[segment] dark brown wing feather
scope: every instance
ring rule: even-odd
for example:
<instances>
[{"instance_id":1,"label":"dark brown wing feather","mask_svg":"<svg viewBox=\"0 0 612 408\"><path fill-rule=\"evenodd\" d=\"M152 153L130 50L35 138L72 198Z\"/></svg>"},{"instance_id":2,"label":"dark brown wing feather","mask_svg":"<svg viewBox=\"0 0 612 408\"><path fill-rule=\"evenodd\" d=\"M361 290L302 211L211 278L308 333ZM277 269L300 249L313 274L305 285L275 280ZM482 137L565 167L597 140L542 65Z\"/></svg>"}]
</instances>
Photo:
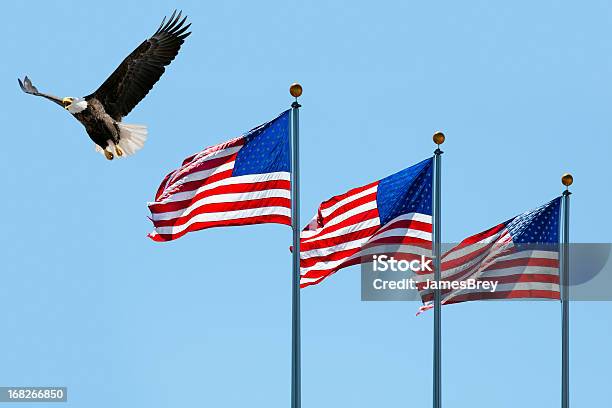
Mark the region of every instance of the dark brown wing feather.
<instances>
[{"instance_id":1,"label":"dark brown wing feather","mask_svg":"<svg viewBox=\"0 0 612 408\"><path fill-rule=\"evenodd\" d=\"M166 17L151 38L145 41L132 52L97 90L85 99L96 98L103 104L107 113L116 120L119 120L130 112L148 93L164 72L166 67L176 57L185 38L192 33L187 31L191 24L183 25L187 17L181 18L181 11L177 16L175 10L166 24Z\"/></svg>"}]
</instances>

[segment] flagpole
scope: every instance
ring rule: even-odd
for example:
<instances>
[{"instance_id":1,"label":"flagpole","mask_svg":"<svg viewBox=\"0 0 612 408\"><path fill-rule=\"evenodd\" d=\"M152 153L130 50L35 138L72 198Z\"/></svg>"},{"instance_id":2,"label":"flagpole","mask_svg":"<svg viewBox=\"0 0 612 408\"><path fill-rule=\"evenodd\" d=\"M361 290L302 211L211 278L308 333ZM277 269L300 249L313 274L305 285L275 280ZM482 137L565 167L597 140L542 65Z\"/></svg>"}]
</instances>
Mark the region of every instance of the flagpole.
<instances>
[{"instance_id":1,"label":"flagpole","mask_svg":"<svg viewBox=\"0 0 612 408\"><path fill-rule=\"evenodd\" d=\"M445 135L441 132L436 132L433 136L433 141L438 145L434 153L434 169L433 204L433 220L432 233L434 265L434 279L438 284L438 288L441 277L441 173L441 156L443 153L439 146L445 142ZM441 408L441 291L435 288L434 293L434 345L433 368L433 408Z\"/></svg>"},{"instance_id":2,"label":"flagpole","mask_svg":"<svg viewBox=\"0 0 612 408\"><path fill-rule=\"evenodd\" d=\"M299 191L299 111L300 105L297 98L302 95L302 88L300 84L295 83L290 86L290 93L295 99L291 106L292 110L291 177L291 212L293 243L292 261L292 352L291 375L291 408L301 408L301 355L300 332L300 229L299 206L300 200Z\"/></svg>"},{"instance_id":3,"label":"flagpole","mask_svg":"<svg viewBox=\"0 0 612 408\"><path fill-rule=\"evenodd\" d=\"M561 408L569 408L569 281L569 221L570 199L571 192L569 191L569 187L573 182L573 178L571 174L567 173L562 176L562 184L567 187L563 192L563 211L562 226L563 236L562 240L561 277L562 330L562 397Z\"/></svg>"}]
</instances>

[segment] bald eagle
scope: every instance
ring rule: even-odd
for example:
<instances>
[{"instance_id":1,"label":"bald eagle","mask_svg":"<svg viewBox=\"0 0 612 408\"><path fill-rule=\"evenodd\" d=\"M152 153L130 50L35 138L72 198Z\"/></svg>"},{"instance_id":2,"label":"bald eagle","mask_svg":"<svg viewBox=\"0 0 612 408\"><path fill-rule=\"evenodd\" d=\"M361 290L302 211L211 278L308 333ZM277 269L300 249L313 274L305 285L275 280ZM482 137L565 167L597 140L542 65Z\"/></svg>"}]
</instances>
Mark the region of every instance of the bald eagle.
<instances>
[{"instance_id":1,"label":"bald eagle","mask_svg":"<svg viewBox=\"0 0 612 408\"><path fill-rule=\"evenodd\" d=\"M83 97L67 97L61 98L48 94L39 92L27 76L22 80L18 79L21 89L28 94L44 97L63 107L83 124L89 136L95 144L96 150L104 155L109 161L114 158L133 154L143 146L147 136L147 126L122 123L122 119L145 97L164 72L166 67L176 56L186 37L192 33L187 31L191 24L184 25L187 17L181 18L181 11L176 16L176 10L167 22L165 16L157 31L134 50L103 83L94 93Z\"/></svg>"}]
</instances>

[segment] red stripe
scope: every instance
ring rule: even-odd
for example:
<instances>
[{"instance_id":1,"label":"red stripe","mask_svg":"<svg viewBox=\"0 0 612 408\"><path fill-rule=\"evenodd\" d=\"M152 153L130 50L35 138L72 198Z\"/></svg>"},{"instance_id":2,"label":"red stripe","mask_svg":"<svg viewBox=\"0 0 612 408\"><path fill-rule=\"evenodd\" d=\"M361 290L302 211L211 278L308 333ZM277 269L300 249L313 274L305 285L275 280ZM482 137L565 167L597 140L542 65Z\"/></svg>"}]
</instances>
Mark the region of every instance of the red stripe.
<instances>
[{"instance_id":1,"label":"red stripe","mask_svg":"<svg viewBox=\"0 0 612 408\"><path fill-rule=\"evenodd\" d=\"M185 159L179 169L177 169L177 176L183 177L201 169L199 166L212 160L211 156L218 160L218 154L213 155L213 153L218 153L224 150L244 145L246 139L242 136L226 142L207 148L200 152ZM231 156L224 156L226 157L232 157Z\"/></svg>"},{"instance_id":2,"label":"red stripe","mask_svg":"<svg viewBox=\"0 0 612 408\"><path fill-rule=\"evenodd\" d=\"M376 192L372 193L354 200L347 203L337 208L332 212L326 216L323 217L323 223L325 224L331 222L332 220L345 213L362 205L370 203L376 202Z\"/></svg>"},{"instance_id":3,"label":"red stripe","mask_svg":"<svg viewBox=\"0 0 612 408\"><path fill-rule=\"evenodd\" d=\"M316 281L305 283L300 283L300 288L303 289L307 287L319 284L321 281L325 279L324 277L323 279Z\"/></svg>"},{"instance_id":4,"label":"red stripe","mask_svg":"<svg viewBox=\"0 0 612 408\"><path fill-rule=\"evenodd\" d=\"M475 251L463 257L457 258L457 262L453 261L448 261L442 264L442 271L448 271L454 268L458 268L458 271L451 275L444 276L444 280L460 280L465 277L470 275L481 268L483 260L489 256L486 263L494 263L496 259L502 256L505 256L511 253L511 249L505 251L501 251L497 254L493 255L489 253L489 248L494 245L500 245L496 242L488 245L481 250ZM463 269L459 268L464 265L468 265L471 264L468 268Z\"/></svg>"},{"instance_id":5,"label":"red stripe","mask_svg":"<svg viewBox=\"0 0 612 408\"><path fill-rule=\"evenodd\" d=\"M325 278L336 272L340 269L353 265L371 262L370 254L364 259L364 255L359 255L359 252L362 252L361 248L355 248L350 250L338 251L328 256L322 257L302 259L301 264L302 268L312 267L317 263L322 261L327 262L335 261L343 259L347 259L346 261L333 268L313 270L309 271L301 276L304 278ZM407 254L399 254L398 260L401 259L408 260L417 259L421 259L419 255ZM385 254L390 255L398 255L395 253L387 253L381 252L376 255L381 255ZM304 286L309 286L314 283L311 283Z\"/></svg>"},{"instance_id":6,"label":"red stripe","mask_svg":"<svg viewBox=\"0 0 612 408\"><path fill-rule=\"evenodd\" d=\"M536 273L532 274L525 273L523 274L517 274L501 276L497 277L487 277L483 276L475 280L482 281L497 282L498 284L515 283L533 282L546 283L550 283L559 284L559 275L544 274L540 274Z\"/></svg>"},{"instance_id":7,"label":"red stripe","mask_svg":"<svg viewBox=\"0 0 612 408\"><path fill-rule=\"evenodd\" d=\"M176 218L164 220L153 220L153 223L156 228L163 227L179 226L188 222L197 215L209 213L218 213L268 207L280 207L291 208L290 199L275 197L274 198L270 198L217 203L206 204L198 207L193 207L193 210L187 215Z\"/></svg>"},{"instance_id":8,"label":"red stripe","mask_svg":"<svg viewBox=\"0 0 612 408\"><path fill-rule=\"evenodd\" d=\"M168 182L171 177L175 174L176 170L166 175L164 179L162 181L156 193L155 198L156 201L160 199L160 198L164 192Z\"/></svg>"},{"instance_id":9,"label":"red stripe","mask_svg":"<svg viewBox=\"0 0 612 408\"><path fill-rule=\"evenodd\" d=\"M314 266L317 262L324 262L337 261L342 259L347 258L358 252L359 252L360 248L352 248L344 250L337 251L325 256L314 257L301 259L300 264L301 268L306 268Z\"/></svg>"},{"instance_id":10,"label":"red stripe","mask_svg":"<svg viewBox=\"0 0 612 408\"><path fill-rule=\"evenodd\" d=\"M172 193L178 191L183 191L181 190L176 190L182 186L188 185L194 181L180 184L180 181L197 172L210 170L227 163L233 162L237 156L237 152L227 156L204 159L198 158L195 162L191 162L174 171L171 176L165 184L163 182L165 194L162 196L167 196ZM201 180L197 180L194 182L205 182L212 176L210 176ZM233 170L231 168L227 177L230 177ZM194 160L195 156L190 159Z\"/></svg>"},{"instance_id":11,"label":"red stripe","mask_svg":"<svg viewBox=\"0 0 612 408\"><path fill-rule=\"evenodd\" d=\"M514 290L512 291L489 292L477 293L466 293L451 299L447 302L443 302L446 304L450 304L474 300L509 299L527 298L544 299L554 299L556 300L560 299L560 295L558 291L542 290Z\"/></svg>"},{"instance_id":12,"label":"red stripe","mask_svg":"<svg viewBox=\"0 0 612 408\"><path fill-rule=\"evenodd\" d=\"M378 209L372 209L364 212L353 215L342 221L336 224L329 227L325 226L315 235L311 236L307 238L302 238L301 241L306 242L314 240L319 236L339 230L343 228L358 224L363 222L378 218ZM379 227L377 224L377 228Z\"/></svg>"},{"instance_id":13,"label":"red stripe","mask_svg":"<svg viewBox=\"0 0 612 408\"><path fill-rule=\"evenodd\" d=\"M450 252L442 256L442 270L449 270L460 266L468 263L476 259L487 255L491 253L491 249L496 246L500 249L508 245L499 243L498 241L485 244L479 245L470 252L466 254L456 258L448 260L444 259L457 251ZM499 254L507 254L507 251L500 251Z\"/></svg>"},{"instance_id":14,"label":"red stripe","mask_svg":"<svg viewBox=\"0 0 612 408\"><path fill-rule=\"evenodd\" d=\"M173 234L149 234L149 237L156 242L163 242L177 239L190 232L216 227L236 226L269 223L274 223L286 225L291 225L291 221L290 217L279 215L265 215L260 216L218 221L214 221L195 223L179 233Z\"/></svg>"},{"instance_id":15,"label":"red stripe","mask_svg":"<svg viewBox=\"0 0 612 408\"><path fill-rule=\"evenodd\" d=\"M356 231L342 235L323 239L319 239L315 241L304 242L300 244L300 248L301 252L316 249L326 248L346 243L362 238L369 237L378 230L379 226L375 226Z\"/></svg>"},{"instance_id":16,"label":"red stripe","mask_svg":"<svg viewBox=\"0 0 612 408\"><path fill-rule=\"evenodd\" d=\"M431 249L431 241L425 239L408 236L391 236L382 238L374 239L368 242L368 246L381 245L394 245L407 244L416 246L427 249Z\"/></svg>"},{"instance_id":17,"label":"red stripe","mask_svg":"<svg viewBox=\"0 0 612 408\"><path fill-rule=\"evenodd\" d=\"M497 276L480 276L472 279L479 282L496 282L500 284L511 283L531 282L550 283L559 284L559 276L552 274L528 273L509 274L511 275ZM423 302L433 299L433 293L431 289L423 289L427 282L417 282L417 288L421 291L426 291L422 296ZM459 282L464 281L471 278L459 279L445 279L441 279L446 282L451 281L455 281ZM447 295L453 292L453 289L443 289L441 292L443 296Z\"/></svg>"},{"instance_id":18,"label":"red stripe","mask_svg":"<svg viewBox=\"0 0 612 408\"><path fill-rule=\"evenodd\" d=\"M462 280L470 275L481 267L482 260L477 260L475 263L465 269L458 269L460 270L452 275L443 276L443 280L447 281ZM466 258L466 262L461 262L456 265L452 265L453 267L457 266L466 265L472 261L476 260L477 256L469 256L474 253L470 253L463 257L458 259ZM446 268L445 262L442 265L442 270L447 271L452 268ZM424 282L422 285L417 284L418 290L423 290L422 288L425 284ZM484 254L478 251L479 255L484 258L488 254ZM446 263L447 265L450 261ZM426 291L429 292L429 290Z\"/></svg>"},{"instance_id":19,"label":"red stripe","mask_svg":"<svg viewBox=\"0 0 612 408\"><path fill-rule=\"evenodd\" d=\"M188 192L197 190L197 189L215 182L229 178L232 176L233 169L229 169L212 175L204 179L175 184L166 188L165 192L157 201L162 201L170 197L175 194Z\"/></svg>"},{"instance_id":20,"label":"red stripe","mask_svg":"<svg viewBox=\"0 0 612 408\"><path fill-rule=\"evenodd\" d=\"M432 232L432 225L431 223L415 220L405 219L407 220L403 220L393 221L383 226L376 234L380 234L391 229L402 228L417 230L430 233Z\"/></svg>"},{"instance_id":21,"label":"red stripe","mask_svg":"<svg viewBox=\"0 0 612 408\"><path fill-rule=\"evenodd\" d=\"M190 199L165 203L154 203L149 205L150 211L155 214L182 210L188 208L196 202L202 199L222 194L244 193L268 190L273 189L290 190L290 182L287 180L273 180L251 183L243 183L224 185L200 192Z\"/></svg>"},{"instance_id":22,"label":"red stripe","mask_svg":"<svg viewBox=\"0 0 612 408\"><path fill-rule=\"evenodd\" d=\"M492 236L499 233L505 228L505 224L502 223L487 230L469 237L465 239L451 250L449 254L470 245L475 244Z\"/></svg>"},{"instance_id":23,"label":"red stripe","mask_svg":"<svg viewBox=\"0 0 612 408\"><path fill-rule=\"evenodd\" d=\"M498 260L498 258L511 254L511 251L505 251L493 256L486 261L490 263L487 267L483 268L481 272L504 269L514 267L538 266L543 267L558 267L559 263L557 260L546 258L536 258L525 256L526 257L509 260ZM480 260L465 270L461 270L457 273L444 277L444 280L457 280L472 273L474 271L482 267ZM516 252L516 254L520 254L520 252ZM445 269L443 265L443 272Z\"/></svg>"},{"instance_id":24,"label":"red stripe","mask_svg":"<svg viewBox=\"0 0 612 408\"><path fill-rule=\"evenodd\" d=\"M313 279L320 278L326 278L339 270L349 266L356 265L361 263L361 257L355 257L350 260L348 255L346 261L333 268L324 269L320 270L313 270L308 272L301 277L306 278ZM355 250L355 253L359 251Z\"/></svg>"},{"instance_id":25,"label":"red stripe","mask_svg":"<svg viewBox=\"0 0 612 408\"><path fill-rule=\"evenodd\" d=\"M528 258L521 258L509 260L498 260L493 264L484 269L484 271L502 269L516 267L522 267L533 266L559 268L559 262L557 259L543 258L530 257Z\"/></svg>"},{"instance_id":26,"label":"red stripe","mask_svg":"<svg viewBox=\"0 0 612 408\"><path fill-rule=\"evenodd\" d=\"M548 283L559 284L560 280L558 275L535 273L521 273L515 274L491 277L481 276L473 279L477 282L489 282L498 284L519 283ZM441 293L446 294L451 293L454 289L443 289ZM426 285L426 282L419 282L416 286L420 289ZM449 282L449 280L443 279L444 282ZM454 282L461 282L467 280L462 280Z\"/></svg>"},{"instance_id":27,"label":"red stripe","mask_svg":"<svg viewBox=\"0 0 612 408\"><path fill-rule=\"evenodd\" d=\"M319 209L322 210L327 209L331 207L344 199L357 194L375 186L378 185L378 181L371 183L361 187L354 188L343 194L335 196L327 200L320 204Z\"/></svg>"},{"instance_id":28,"label":"red stripe","mask_svg":"<svg viewBox=\"0 0 612 408\"><path fill-rule=\"evenodd\" d=\"M194 164L187 168L183 168L180 173L177 173L177 179L182 179L199 172L206 171L216 168L227 163L235 161L237 156L238 152L229 155L218 157L210 158L204 161L201 161Z\"/></svg>"}]
</instances>

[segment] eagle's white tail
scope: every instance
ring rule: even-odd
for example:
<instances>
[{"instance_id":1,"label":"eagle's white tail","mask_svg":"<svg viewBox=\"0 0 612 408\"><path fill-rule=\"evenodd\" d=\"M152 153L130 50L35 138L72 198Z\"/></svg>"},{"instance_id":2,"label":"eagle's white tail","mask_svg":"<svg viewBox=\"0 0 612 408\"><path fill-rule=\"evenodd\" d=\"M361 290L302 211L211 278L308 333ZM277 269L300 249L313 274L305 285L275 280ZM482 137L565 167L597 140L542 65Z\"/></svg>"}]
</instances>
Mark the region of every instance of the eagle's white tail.
<instances>
[{"instance_id":1,"label":"eagle's white tail","mask_svg":"<svg viewBox=\"0 0 612 408\"><path fill-rule=\"evenodd\" d=\"M148 131L145 125L130 124L118 123L120 134L120 140L118 144L126 155L132 155L143 147L147 138Z\"/></svg>"},{"instance_id":2,"label":"eagle's white tail","mask_svg":"<svg viewBox=\"0 0 612 408\"><path fill-rule=\"evenodd\" d=\"M120 133L120 139L118 145L121 149L124 156L131 156L143 147L147 138L148 131L146 125L142 125L121 123L117 123ZM109 141L108 150L112 152L116 158L118 156L115 144L110 139ZM104 154L103 149L96 145L96 150L102 154Z\"/></svg>"}]
</instances>

